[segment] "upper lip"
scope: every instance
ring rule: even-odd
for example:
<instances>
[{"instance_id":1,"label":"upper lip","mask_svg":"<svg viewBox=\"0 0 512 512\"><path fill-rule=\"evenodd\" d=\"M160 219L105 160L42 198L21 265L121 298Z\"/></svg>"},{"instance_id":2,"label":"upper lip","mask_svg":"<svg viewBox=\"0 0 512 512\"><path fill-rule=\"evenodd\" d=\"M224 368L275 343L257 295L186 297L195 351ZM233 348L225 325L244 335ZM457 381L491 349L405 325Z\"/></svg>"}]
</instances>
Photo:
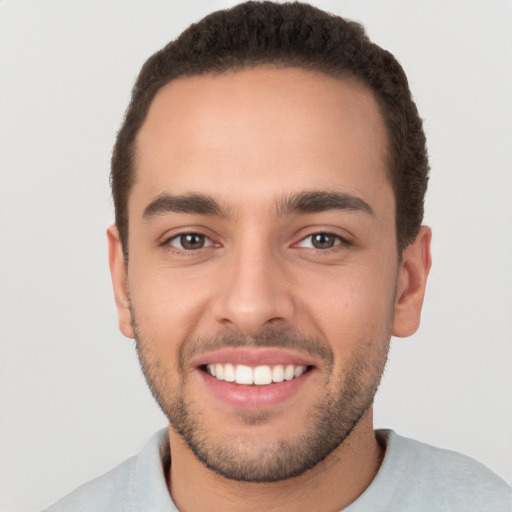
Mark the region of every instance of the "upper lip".
<instances>
[{"instance_id":1,"label":"upper lip","mask_svg":"<svg viewBox=\"0 0 512 512\"><path fill-rule=\"evenodd\" d=\"M218 363L225 364L230 363L234 365L244 365L254 367L266 365L291 365L316 366L315 361L310 356L294 352L287 349L259 347L227 347L216 350L199 355L192 360L191 364L195 367Z\"/></svg>"}]
</instances>

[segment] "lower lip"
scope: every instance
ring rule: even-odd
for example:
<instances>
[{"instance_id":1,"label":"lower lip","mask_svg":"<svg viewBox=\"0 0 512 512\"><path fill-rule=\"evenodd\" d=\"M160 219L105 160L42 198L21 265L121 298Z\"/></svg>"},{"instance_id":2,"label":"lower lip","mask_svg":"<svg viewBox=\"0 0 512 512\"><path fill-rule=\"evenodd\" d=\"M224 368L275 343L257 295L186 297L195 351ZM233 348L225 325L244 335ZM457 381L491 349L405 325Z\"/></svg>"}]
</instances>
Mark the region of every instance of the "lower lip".
<instances>
[{"instance_id":1,"label":"lower lip","mask_svg":"<svg viewBox=\"0 0 512 512\"><path fill-rule=\"evenodd\" d=\"M314 370L309 370L299 377L291 380L262 386L252 385L242 385L230 382L219 380L198 369L197 371L204 384L213 395L221 401L230 406L237 409L250 410L260 410L279 405L293 398L299 392L301 388L310 378Z\"/></svg>"}]
</instances>

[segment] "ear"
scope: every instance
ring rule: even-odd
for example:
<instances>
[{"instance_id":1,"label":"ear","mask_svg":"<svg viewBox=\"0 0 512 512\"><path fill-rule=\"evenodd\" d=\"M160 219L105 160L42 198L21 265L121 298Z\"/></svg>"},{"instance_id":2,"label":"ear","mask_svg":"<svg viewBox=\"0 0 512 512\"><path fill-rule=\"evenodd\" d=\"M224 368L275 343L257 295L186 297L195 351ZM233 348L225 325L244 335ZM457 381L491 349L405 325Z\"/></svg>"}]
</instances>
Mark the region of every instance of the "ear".
<instances>
[{"instance_id":1,"label":"ear","mask_svg":"<svg viewBox=\"0 0 512 512\"><path fill-rule=\"evenodd\" d=\"M112 225L107 230L107 235L109 251L109 263L113 287L118 314L119 327L123 335L129 338L134 338L131 314L129 303L127 287L127 265L125 262L122 247L118 230L116 226Z\"/></svg>"},{"instance_id":2,"label":"ear","mask_svg":"<svg viewBox=\"0 0 512 512\"><path fill-rule=\"evenodd\" d=\"M419 328L422 307L427 279L432 263L430 250L431 240L431 228L422 225L414 242L404 249L400 265L397 286L397 294L395 306L395 312L392 331L393 336L406 337L412 335Z\"/></svg>"}]
</instances>

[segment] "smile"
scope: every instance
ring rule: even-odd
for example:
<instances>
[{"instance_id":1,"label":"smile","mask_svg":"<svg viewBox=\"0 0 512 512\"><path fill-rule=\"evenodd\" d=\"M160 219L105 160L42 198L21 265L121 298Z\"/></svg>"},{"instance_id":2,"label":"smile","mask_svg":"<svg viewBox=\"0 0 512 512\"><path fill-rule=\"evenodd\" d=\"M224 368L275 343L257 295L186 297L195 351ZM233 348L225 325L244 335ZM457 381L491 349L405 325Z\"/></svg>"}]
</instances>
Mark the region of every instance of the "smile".
<instances>
[{"instance_id":1,"label":"smile","mask_svg":"<svg viewBox=\"0 0 512 512\"><path fill-rule=\"evenodd\" d=\"M294 365L290 364L286 365L277 364L272 366L268 365L262 365L254 367L240 364L236 365L229 363L213 363L205 366L205 371L217 380L228 382L233 382L237 384L263 386L275 383L280 383L284 381L290 381L301 376L307 371L308 367L304 365Z\"/></svg>"},{"instance_id":2,"label":"smile","mask_svg":"<svg viewBox=\"0 0 512 512\"><path fill-rule=\"evenodd\" d=\"M275 347L226 347L197 356L189 362L201 386L201 396L206 396L209 404L212 398L232 410L264 410L290 403L297 403L302 390L309 388L307 383L312 381L318 373L318 360L307 354L291 350L285 350Z\"/></svg>"}]
</instances>

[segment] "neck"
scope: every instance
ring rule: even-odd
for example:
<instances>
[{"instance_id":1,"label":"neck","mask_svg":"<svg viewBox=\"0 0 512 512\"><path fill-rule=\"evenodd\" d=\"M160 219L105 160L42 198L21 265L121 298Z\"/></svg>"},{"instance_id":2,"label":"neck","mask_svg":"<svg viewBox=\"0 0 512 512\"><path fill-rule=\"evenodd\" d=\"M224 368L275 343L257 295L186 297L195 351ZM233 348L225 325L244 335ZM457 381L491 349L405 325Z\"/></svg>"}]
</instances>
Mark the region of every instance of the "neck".
<instances>
[{"instance_id":1,"label":"neck","mask_svg":"<svg viewBox=\"0 0 512 512\"><path fill-rule=\"evenodd\" d=\"M255 483L239 482L221 477L198 461L179 435L169 426L169 432L172 458L171 467L168 477L168 486L174 502L181 512L191 512L204 510L207 503L210 512L248 512L261 510L287 512L314 510L319 512L343 509L359 497L370 484L377 473L383 456L383 450L377 443L373 428L372 410L368 410L346 440L324 460L311 469L299 476L278 482L266 483Z\"/></svg>"}]
</instances>

